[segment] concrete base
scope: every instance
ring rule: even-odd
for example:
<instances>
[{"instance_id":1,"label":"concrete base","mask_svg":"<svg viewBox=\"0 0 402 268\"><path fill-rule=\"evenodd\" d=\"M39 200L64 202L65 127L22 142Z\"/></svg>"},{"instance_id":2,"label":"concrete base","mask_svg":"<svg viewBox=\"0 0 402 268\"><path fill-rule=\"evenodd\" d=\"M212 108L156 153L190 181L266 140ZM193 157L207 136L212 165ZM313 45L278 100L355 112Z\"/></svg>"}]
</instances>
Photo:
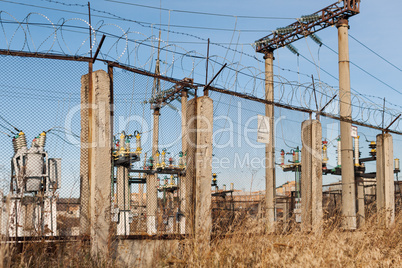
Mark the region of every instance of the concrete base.
<instances>
[{"instance_id":1,"label":"concrete base","mask_svg":"<svg viewBox=\"0 0 402 268\"><path fill-rule=\"evenodd\" d=\"M130 233L130 221L129 217L130 215L130 211L120 211L119 214L119 220L117 226L117 235L129 235Z\"/></svg>"},{"instance_id":2,"label":"concrete base","mask_svg":"<svg viewBox=\"0 0 402 268\"><path fill-rule=\"evenodd\" d=\"M169 253L173 252L177 252L179 248L179 240L117 240L114 244L114 249L113 256L116 262L116 267L158 267L162 264L156 262L157 259L160 259L160 255L163 254L165 260L169 259Z\"/></svg>"},{"instance_id":3,"label":"concrete base","mask_svg":"<svg viewBox=\"0 0 402 268\"><path fill-rule=\"evenodd\" d=\"M157 230L156 225L156 216L151 216L153 215L149 216L147 214L147 232L149 235L153 235L156 234Z\"/></svg>"}]
</instances>

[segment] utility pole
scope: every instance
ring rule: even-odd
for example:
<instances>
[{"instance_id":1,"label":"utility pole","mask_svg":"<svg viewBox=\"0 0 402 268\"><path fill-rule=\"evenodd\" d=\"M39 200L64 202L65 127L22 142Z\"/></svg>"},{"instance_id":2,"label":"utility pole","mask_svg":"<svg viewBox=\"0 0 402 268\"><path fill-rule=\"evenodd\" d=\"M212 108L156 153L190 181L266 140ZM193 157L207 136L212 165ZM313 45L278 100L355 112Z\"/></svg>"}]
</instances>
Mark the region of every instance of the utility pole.
<instances>
[{"instance_id":1,"label":"utility pole","mask_svg":"<svg viewBox=\"0 0 402 268\"><path fill-rule=\"evenodd\" d=\"M147 197L146 201L147 215L147 231L149 235L156 234L156 225L157 203L157 173L153 173L155 174L150 174L147 178ZM154 108L153 119L153 128L152 151L152 157L155 161L157 155L159 140L159 126L160 108L160 104L157 103ZM161 91L160 82L159 78L155 78L153 86L153 90L152 95L154 99L159 95ZM159 31L158 50L157 59L155 69L155 74L160 75L160 47L161 31Z\"/></svg>"},{"instance_id":2,"label":"utility pole","mask_svg":"<svg viewBox=\"0 0 402 268\"><path fill-rule=\"evenodd\" d=\"M353 145L351 133L351 122L340 121L341 141L341 157L342 191L342 206L343 228L347 230L352 230L356 229L356 219L355 184L353 158ZM336 25L338 29L338 44L339 66L339 97L340 117L351 120L351 106L350 83L350 69L349 62L348 39L348 19L340 19Z\"/></svg>"},{"instance_id":3,"label":"utility pole","mask_svg":"<svg viewBox=\"0 0 402 268\"><path fill-rule=\"evenodd\" d=\"M269 119L269 133L270 137L269 141L266 145L265 151L266 167L265 171L266 173L265 180L266 178L266 210L267 224L268 232L275 232L275 225L274 227L275 220L275 202L276 190L275 171L275 167L274 124L274 104L265 104L265 111L266 115ZM273 59L274 61L273 51L267 51L264 56L265 62L265 96L266 100L274 102L273 65Z\"/></svg>"},{"instance_id":4,"label":"utility pole","mask_svg":"<svg viewBox=\"0 0 402 268\"><path fill-rule=\"evenodd\" d=\"M273 59L272 52L277 49L283 47L323 29L336 24L338 28L339 46L339 60L340 110L340 116L350 119L351 115L350 82L348 46L348 18L360 13L360 0L345 0L343 1L338 1L329 6L309 15L302 16L295 22L285 27L278 28L270 34L256 41L255 42L256 52L264 53L265 57L265 83L266 93L269 93L269 76L273 74L266 68L271 68L270 63ZM345 229L352 230L356 228L356 215L353 156L351 130L351 123L341 122L342 156L342 183L343 187L342 200L342 213L345 220L343 225ZM268 211L267 215L269 224L272 219L272 206L275 203L271 199L274 194L271 193L271 187L274 186L271 176L275 177L275 170L266 169L267 206ZM266 112L267 116L273 115L273 106L271 114L267 105ZM266 150L266 156L268 156L271 148L268 144ZM273 122L271 122L271 130L273 136ZM273 91L271 97L273 101Z\"/></svg>"}]
</instances>

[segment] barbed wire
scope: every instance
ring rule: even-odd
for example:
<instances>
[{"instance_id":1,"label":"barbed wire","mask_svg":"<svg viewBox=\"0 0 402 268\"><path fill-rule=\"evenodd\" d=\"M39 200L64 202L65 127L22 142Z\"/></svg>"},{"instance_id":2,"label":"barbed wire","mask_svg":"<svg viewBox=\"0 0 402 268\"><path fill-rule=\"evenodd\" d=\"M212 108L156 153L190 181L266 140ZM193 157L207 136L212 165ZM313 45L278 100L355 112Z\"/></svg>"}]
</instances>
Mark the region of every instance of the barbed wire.
<instances>
[{"instance_id":1,"label":"barbed wire","mask_svg":"<svg viewBox=\"0 0 402 268\"><path fill-rule=\"evenodd\" d=\"M117 62L136 67L144 70L153 71L157 57L157 43L161 43L160 50L164 52L164 58L161 62L161 75L182 79L184 77L204 76L206 56L202 53L192 50L188 50L176 44L172 44L160 39L154 35L149 35L128 29L124 29L118 25L101 21L91 25L85 20L80 18L62 19L54 23L46 15L35 12L30 13L20 21L6 11L0 11L0 22L1 32L4 38L0 38L0 49L8 51L21 51L50 54L57 53L77 57L87 57L91 49L95 49L99 44L99 35L106 35L108 40L102 47L100 54L101 60ZM275 102L310 109L322 108L337 94L338 96L326 108L325 112L330 114L339 115L338 109L341 99L339 95L339 89L320 81L301 83L294 81L288 81L285 77L276 75L274 79L275 91ZM265 72L256 67L243 65L240 60L233 58L232 63L228 58L213 54L209 59L210 72L211 76L218 71L225 61L228 65L212 85L230 90L253 95L260 98L264 97ZM387 101L386 107L369 99L379 97L355 93L351 93L351 112L353 120L377 126L388 125L400 114L400 106ZM392 127L396 131L402 131L399 118ZM88 28L92 33L92 48L89 47L89 41ZM39 28L41 35L33 34L35 26Z\"/></svg>"}]
</instances>

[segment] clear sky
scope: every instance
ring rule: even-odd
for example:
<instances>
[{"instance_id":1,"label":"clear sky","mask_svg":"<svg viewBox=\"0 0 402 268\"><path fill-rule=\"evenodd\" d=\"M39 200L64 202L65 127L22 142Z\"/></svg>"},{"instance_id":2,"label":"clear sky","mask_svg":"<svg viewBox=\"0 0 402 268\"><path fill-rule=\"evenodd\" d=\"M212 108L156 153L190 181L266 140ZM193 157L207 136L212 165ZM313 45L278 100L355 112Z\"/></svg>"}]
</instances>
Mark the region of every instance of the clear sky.
<instances>
[{"instance_id":1,"label":"clear sky","mask_svg":"<svg viewBox=\"0 0 402 268\"><path fill-rule=\"evenodd\" d=\"M213 76L223 63L227 62L232 69L226 69L216 81L216 85L230 89L253 94L260 97L264 94L261 80L251 78L243 74L236 78L233 70L239 70L252 76L260 77L263 70L262 54L256 54L251 44L256 40L267 35L276 28L285 26L294 22L296 18L313 13L335 2L333 1L294 0L276 1L209 1L159 1L100 0L91 2L93 27L108 34L100 56L109 60L116 59L123 63L153 71L156 54L158 27L164 29L161 33L162 45L165 49L161 53L161 70L164 74L181 79L187 76L193 77L197 83L205 83L205 62L201 59L187 57L189 55L205 57L208 37L211 41L210 53L211 57L209 79ZM364 94L363 99L372 101L381 106L384 97L387 102L387 107L395 109L394 115L402 110L400 103L402 88L400 77L402 71L400 45L401 37L398 29L401 24L401 4L397 1L362 1L361 6L361 13L350 19L349 46L351 65L351 82L352 92ZM33 14L28 17L29 23L61 24L63 19L79 18L81 20L69 20L58 34L55 44L50 28L42 25L32 26L28 33L29 49L45 52L50 48L53 52L84 55L88 53L87 26L83 20L88 21L86 1L49 0L0 0L0 10L7 12L22 22L30 12L39 13L44 15ZM298 50L301 56L296 56L286 48L281 48L275 51L274 71L277 76L276 81L294 81L302 84L311 82L311 75L336 90L338 86L338 56L333 52L337 50L337 27L330 27L317 33L324 45L320 47L309 38L299 40L293 44ZM276 145L277 151L283 148L288 151L298 143L300 136L295 129L301 128L298 122L304 119L304 115L297 115L284 111L280 112L287 117L283 127L278 127ZM323 118L323 136L330 140L337 137L338 126L332 121ZM223 115L227 114L229 106L224 103L234 105L230 99L223 100L217 97L215 104L216 113ZM9 49L20 49L23 36L19 29ZM3 23L2 27L9 40L17 25ZM278 185L293 177L289 174L283 174L278 172ZM373 140L378 131L364 130L368 140ZM394 156L398 156L397 146L402 139L395 135ZM362 138L360 147L364 148L363 156L368 155L367 144ZM335 148L330 147L331 164L335 165ZM8 14L2 12L1 19L5 22L11 18ZM289 102L289 93L293 89L285 88L285 99ZM0 48L6 48L8 43L0 39ZM334 92L325 87L319 87L324 93ZM364 118L370 121L375 114L366 114ZM103 63L96 63L95 68L104 68ZM276 93L275 98L280 101L280 96ZM255 175L263 177L263 171ZM124 33L128 31L126 42ZM221 178L227 183L230 179ZM96 43L101 38L98 34ZM279 85L276 92L280 92Z\"/></svg>"}]
</instances>

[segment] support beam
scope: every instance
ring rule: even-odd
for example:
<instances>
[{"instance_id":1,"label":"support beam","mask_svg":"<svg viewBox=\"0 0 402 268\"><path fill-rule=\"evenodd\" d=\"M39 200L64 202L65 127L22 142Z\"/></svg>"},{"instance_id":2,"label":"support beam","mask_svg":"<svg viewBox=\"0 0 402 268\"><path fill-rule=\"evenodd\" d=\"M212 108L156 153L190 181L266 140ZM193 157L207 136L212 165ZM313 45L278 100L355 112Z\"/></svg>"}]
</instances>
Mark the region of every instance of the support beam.
<instances>
[{"instance_id":1,"label":"support beam","mask_svg":"<svg viewBox=\"0 0 402 268\"><path fill-rule=\"evenodd\" d=\"M394 184L393 161L393 140L391 134L386 133L377 135L377 160L376 164L377 182L376 190L377 198L377 210L378 220L381 225L385 227L390 227L394 223L395 217L395 207Z\"/></svg>"},{"instance_id":2,"label":"support beam","mask_svg":"<svg viewBox=\"0 0 402 268\"><path fill-rule=\"evenodd\" d=\"M319 231L322 226L323 211L322 210L322 158L321 154L322 138L322 130L320 122L317 120L307 120L302 123L302 148L301 152L302 156L301 187L301 204L302 216L301 227L302 231Z\"/></svg>"},{"instance_id":3,"label":"support beam","mask_svg":"<svg viewBox=\"0 0 402 268\"><path fill-rule=\"evenodd\" d=\"M187 180L193 183L193 199L195 203L192 211L189 211L191 216L193 211L195 218L194 223L194 229L196 237L202 241L209 241L212 228L211 205L211 186L212 164L212 145L213 111L213 102L211 98L205 96L192 99L188 103L187 115L188 129L188 139L187 150L189 153L188 157Z\"/></svg>"},{"instance_id":4,"label":"support beam","mask_svg":"<svg viewBox=\"0 0 402 268\"><path fill-rule=\"evenodd\" d=\"M156 172L155 174L149 174L147 177L146 200L147 220L147 233L150 235L154 235L157 231L156 227L157 203L157 176ZM158 149L159 139L159 121L160 113L159 108L155 108L153 115L153 129L152 152L152 156L154 160L155 160Z\"/></svg>"},{"instance_id":5,"label":"support beam","mask_svg":"<svg viewBox=\"0 0 402 268\"><path fill-rule=\"evenodd\" d=\"M351 123L343 121L340 122L341 140L341 156L342 188L342 206L343 228L346 230L352 230L356 229L356 211L355 186L352 139L351 132ZM350 83L349 51L348 48L348 29L349 27L347 19L342 19L337 22L338 33L339 77L339 94L340 116L351 120L351 106Z\"/></svg>"},{"instance_id":6,"label":"support beam","mask_svg":"<svg viewBox=\"0 0 402 268\"><path fill-rule=\"evenodd\" d=\"M270 132L270 140L268 144L266 144L265 154L266 164L266 170L265 174L266 180L266 220L268 232L275 232L275 200L276 192L275 169L275 151L274 128L274 105L270 104L265 104L265 115L269 118L270 126L269 130ZM267 101L274 102L273 65L273 61L274 59L273 52L269 52L264 55L265 63L265 97Z\"/></svg>"}]
</instances>

